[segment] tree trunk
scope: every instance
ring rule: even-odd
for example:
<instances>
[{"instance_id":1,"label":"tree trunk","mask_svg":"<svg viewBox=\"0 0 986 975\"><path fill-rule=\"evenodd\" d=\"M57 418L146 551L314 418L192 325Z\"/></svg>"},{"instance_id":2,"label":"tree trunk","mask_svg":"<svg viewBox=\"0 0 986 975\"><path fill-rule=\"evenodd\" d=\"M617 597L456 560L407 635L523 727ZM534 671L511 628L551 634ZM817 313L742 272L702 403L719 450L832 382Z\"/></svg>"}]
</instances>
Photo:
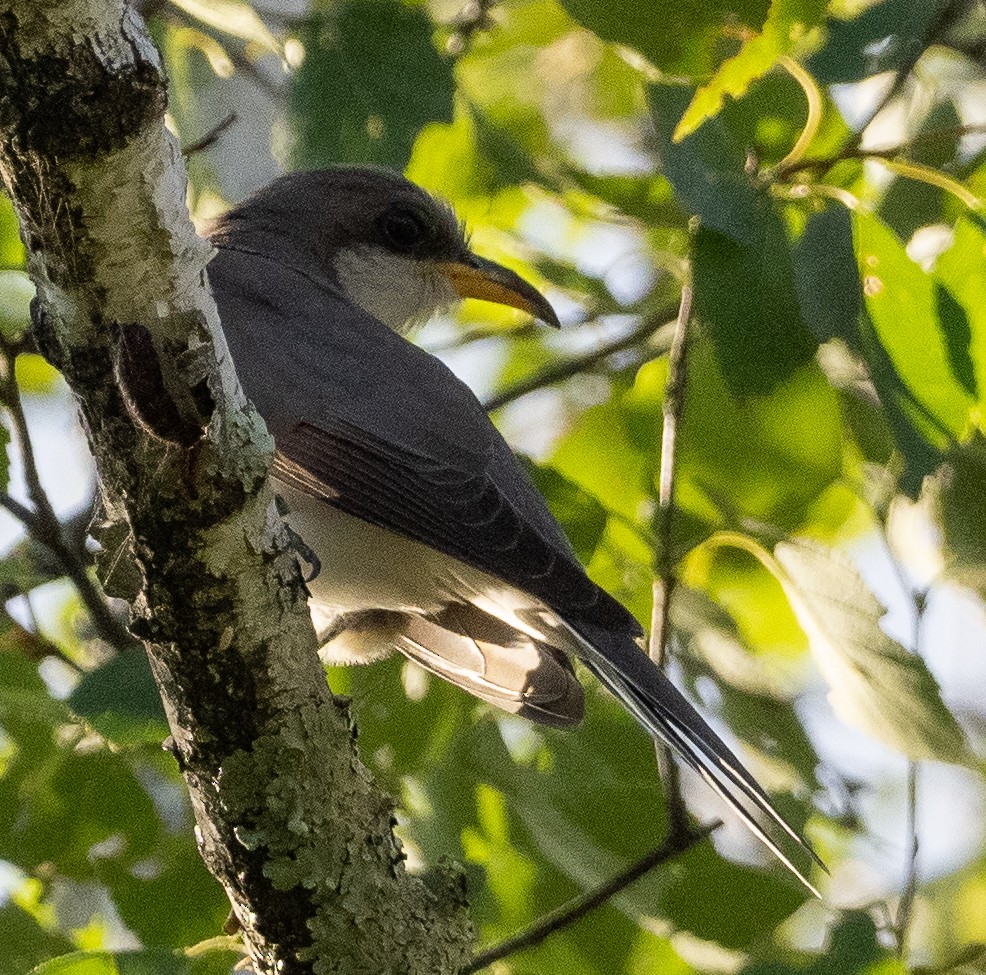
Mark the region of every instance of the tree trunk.
<instances>
[{"instance_id":1,"label":"tree trunk","mask_svg":"<svg viewBox=\"0 0 986 975\"><path fill-rule=\"evenodd\" d=\"M144 642L168 714L178 758L189 786L202 856L228 893L256 967L264 972L443 973L456 971L468 957L471 937L460 874L437 870L427 884L406 874L388 797L376 787L357 757L345 702L331 696L317 658L304 584L266 478L273 446L261 419L243 400L204 275L211 248L194 234L184 203L186 180L180 152L165 128L166 85L159 58L142 22L121 0L0 0L0 168L20 218L35 285L34 334L39 349L63 373L76 396L97 464L105 519L101 530L107 587L132 600L134 633Z\"/></svg>"}]
</instances>

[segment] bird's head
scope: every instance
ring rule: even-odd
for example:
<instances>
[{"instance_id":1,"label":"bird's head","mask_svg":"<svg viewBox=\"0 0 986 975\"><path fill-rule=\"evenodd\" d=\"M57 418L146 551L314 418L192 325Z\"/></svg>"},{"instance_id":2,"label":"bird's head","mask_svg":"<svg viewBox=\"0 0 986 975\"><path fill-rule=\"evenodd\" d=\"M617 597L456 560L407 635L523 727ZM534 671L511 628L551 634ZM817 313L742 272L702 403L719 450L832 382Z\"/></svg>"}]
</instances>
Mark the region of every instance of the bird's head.
<instances>
[{"instance_id":1,"label":"bird's head","mask_svg":"<svg viewBox=\"0 0 986 975\"><path fill-rule=\"evenodd\" d=\"M465 297L476 298L518 308L557 328L559 321L545 297L513 271L472 253L466 232L451 208L391 170L373 167L336 167L326 170L294 173L279 179L225 216L213 237L221 246L233 243L241 235L260 230L310 259L313 255L319 267L348 300L401 334Z\"/></svg>"}]
</instances>

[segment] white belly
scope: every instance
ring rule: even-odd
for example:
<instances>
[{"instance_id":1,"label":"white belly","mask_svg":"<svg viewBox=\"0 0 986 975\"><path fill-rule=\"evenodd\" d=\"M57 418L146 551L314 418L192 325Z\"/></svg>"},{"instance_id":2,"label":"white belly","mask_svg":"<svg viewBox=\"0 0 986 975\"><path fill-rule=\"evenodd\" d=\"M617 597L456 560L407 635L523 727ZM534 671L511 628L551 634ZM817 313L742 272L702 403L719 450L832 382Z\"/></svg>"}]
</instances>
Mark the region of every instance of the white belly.
<instances>
[{"instance_id":1,"label":"white belly","mask_svg":"<svg viewBox=\"0 0 986 975\"><path fill-rule=\"evenodd\" d=\"M557 651L577 652L579 639L555 613L530 594L428 546L365 522L278 481L275 487L289 506L287 521L321 561L319 574L308 584L313 621L323 643L320 654L327 663L368 663L397 649L431 671L499 707L550 724L573 724L582 718L583 692L573 673L558 660ZM453 613L459 625L446 628L450 618L442 612ZM482 620L498 619L499 629ZM470 616L469 606L476 607L482 613Z\"/></svg>"},{"instance_id":2,"label":"white belly","mask_svg":"<svg viewBox=\"0 0 986 975\"><path fill-rule=\"evenodd\" d=\"M535 597L461 561L415 541L349 515L278 480L277 489L289 506L287 521L321 560L321 571L309 585L314 613L329 616L363 610L382 609L426 615L437 612L451 602L469 602L534 638L570 649L572 641L566 626Z\"/></svg>"}]
</instances>

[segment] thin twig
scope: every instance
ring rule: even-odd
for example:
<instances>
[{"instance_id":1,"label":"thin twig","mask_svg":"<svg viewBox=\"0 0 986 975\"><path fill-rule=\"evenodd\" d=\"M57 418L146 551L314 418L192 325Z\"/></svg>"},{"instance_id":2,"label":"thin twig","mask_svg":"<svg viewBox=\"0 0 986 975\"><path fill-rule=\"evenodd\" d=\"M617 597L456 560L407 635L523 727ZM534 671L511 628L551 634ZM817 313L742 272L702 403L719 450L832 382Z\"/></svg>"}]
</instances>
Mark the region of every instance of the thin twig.
<instances>
[{"instance_id":1,"label":"thin twig","mask_svg":"<svg viewBox=\"0 0 986 975\"><path fill-rule=\"evenodd\" d=\"M672 833L656 848L623 871L591 890L570 900L565 904L543 916L527 929L495 946L478 953L462 971L461 975L469 975L513 954L540 944L548 937L558 931L569 926L607 902L614 896L658 866L669 862L702 841L721 824L713 822L697 830L676 834Z\"/></svg>"},{"instance_id":2,"label":"thin twig","mask_svg":"<svg viewBox=\"0 0 986 975\"><path fill-rule=\"evenodd\" d=\"M197 140L182 148L182 154L186 158L204 151L212 146L238 118L236 112L232 112Z\"/></svg>"},{"instance_id":3,"label":"thin twig","mask_svg":"<svg viewBox=\"0 0 986 975\"><path fill-rule=\"evenodd\" d=\"M667 324L665 314L654 316L649 316L635 329L624 337L614 340L580 356L564 360L521 380L508 388L486 400L483 405L488 412L492 412L532 392L567 380L587 370L616 353L636 347L651 338L655 357L670 347L673 325Z\"/></svg>"},{"instance_id":4,"label":"thin twig","mask_svg":"<svg viewBox=\"0 0 986 975\"><path fill-rule=\"evenodd\" d=\"M897 954L902 961L907 959L908 941L915 897L917 891L919 838L917 828L918 763L912 760L908 764L907 795L907 820L906 831L908 839L908 861L904 884L894 925L897 943Z\"/></svg>"},{"instance_id":5,"label":"thin twig","mask_svg":"<svg viewBox=\"0 0 986 975\"><path fill-rule=\"evenodd\" d=\"M10 416L13 436L22 461L24 479L29 498L38 516L48 522L57 522L52 506L42 485L16 379L15 354L4 345L0 358L2 365L0 400Z\"/></svg>"},{"instance_id":6,"label":"thin twig","mask_svg":"<svg viewBox=\"0 0 986 975\"><path fill-rule=\"evenodd\" d=\"M907 863L903 888L894 925L898 956L902 961L907 959L909 935L918 883L918 865L919 839L917 821L919 763L911 759L908 763L906 820L907 854ZM912 651L916 656L921 656L922 628L927 594L908 587L906 591L912 602L914 609ZM904 577L903 568L900 566L900 577Z\"/></svg>"},{"instance_id":7,"label":"thin twig","mask_svg":"<svg viewBox=\"0 0 986 975\"><path fill-rule=\"evenodd\" d=\"M827 171L842 161L871 159L883 160L906 154L911 150L924 144L933 143L944 138L960 138L966 135L986 134L986 125L979 122L942 128L918 134L911 139L893 146L864 149L857 147L848 147L830 156L810 159L793 160L789 163L782 162L773 170L772 175L776 178L785 178L791 174L809 171Z\"/></svg>"},{"instance_id":8,"label":"thin twig","mask_svg":"<svg viewBox=\"0 0 986 975\"><path fill-rule=\"evenodd\" d=\"M692 289L689 283L682 287L679 309L673 329L669 354L668 377L662 408L663 418L658 494L658 521L656 571L653 589L653 601L649 653L659 668L665 669L670 633L670 611L676 580L673 538L675 470L677 433L684 411L687 389L687 367L688 327L691 313ZM688 829L687 811L681 792L679 772L667 744L655 742L656 754L666 802L671 836Z\"/></svg>"}]
</instances>

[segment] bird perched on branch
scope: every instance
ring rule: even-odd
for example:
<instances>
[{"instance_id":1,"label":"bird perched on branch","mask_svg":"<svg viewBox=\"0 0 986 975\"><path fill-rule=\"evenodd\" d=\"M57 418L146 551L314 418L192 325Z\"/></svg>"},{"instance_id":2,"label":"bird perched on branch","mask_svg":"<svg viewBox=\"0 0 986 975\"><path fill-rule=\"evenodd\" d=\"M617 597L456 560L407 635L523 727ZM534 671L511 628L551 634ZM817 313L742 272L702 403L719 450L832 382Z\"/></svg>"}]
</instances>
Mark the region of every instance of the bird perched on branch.
<instances>
[{"instance_id":1,"label":"bird perched on branch","mask_svg":"<svg viewBox=\"0 0 986 975\"><path fill-rule=\"evenodd\" d=\"M807 882L757 819L765 816L814 857L809 846L784 822L756 781L642 649L642 631L630 612L589 580L563 533L472 392L445 365L404 338L409 329L462 298L473 297L519 308L555 327L558 319L542 295L511 271L473 254L453 211L404 178L380 168L339 168L284 176L219 219L210 236L218 251L208 270L230 351L244 390L265 419L276 441L275 486L287 503L290 524L322 564L310 587L310 603L326 661L369 661L398 650L432 672L497 707L552 726L574 725L583 717L583 691L569 658L576 657L610 690L648 733L667 742L685 763L700 773L798 877Z\"/></svg>"}]
</instances>

